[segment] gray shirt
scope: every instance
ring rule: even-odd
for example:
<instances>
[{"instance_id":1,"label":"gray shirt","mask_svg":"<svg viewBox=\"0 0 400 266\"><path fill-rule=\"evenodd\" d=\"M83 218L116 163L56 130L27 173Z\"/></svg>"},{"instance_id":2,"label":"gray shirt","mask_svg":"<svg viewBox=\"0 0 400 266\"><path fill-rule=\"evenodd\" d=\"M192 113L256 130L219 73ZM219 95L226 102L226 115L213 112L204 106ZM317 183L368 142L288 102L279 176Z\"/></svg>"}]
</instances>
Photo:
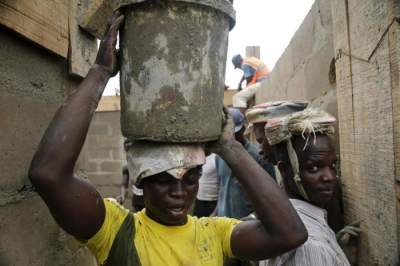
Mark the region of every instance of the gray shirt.
<instances>
[{"instance_id":1,"label":"gray shirt","mask_svg":"<svg viewBox=\"0 0 400 266\"><path fill-rule=\"evenodd\" d=\"M350 265L344 253L337 242L335 234L328 225L326 217L327 215L326 211L302 200L290 199L291 203L296 210L306 227L309 235L308 240L303 245L276 258L260 262L259 266L322 266L350 266Z\"/></svg>"}]
</instances>

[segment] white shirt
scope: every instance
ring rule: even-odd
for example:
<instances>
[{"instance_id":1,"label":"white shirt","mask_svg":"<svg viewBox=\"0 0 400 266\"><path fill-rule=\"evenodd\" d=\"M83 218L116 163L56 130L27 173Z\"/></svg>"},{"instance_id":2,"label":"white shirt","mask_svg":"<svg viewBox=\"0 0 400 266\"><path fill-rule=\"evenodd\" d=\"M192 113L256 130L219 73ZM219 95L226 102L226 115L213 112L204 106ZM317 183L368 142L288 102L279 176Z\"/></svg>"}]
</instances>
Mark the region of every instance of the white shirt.
<instances>
[{"instance_id":1,"label":"white shirt","mask_svg":"<svg viewBox=\"0 0 400 266\"><path fill-rule=\"evenodd\" d=\"M218 200L218 186L219 182L216 167L215 161L216 155L214 154L210 154L206 159L206 161L202 168L202 175L200 179L199 180L199 188L197 196L197 199L205 201L214 201Z\"/></svg>"},{"instance_id":2,"label":"white shirt","mask_svg":"<svg viewBox=\"0 0 400 266\"><path fill-rule=\"evenodd\" d=\"M259 266L322 266L350 266L346 256L340 247L336 239L335 233L332 231L327 223L327 212L324 210L311 204L301 200L291 199L290 201L302 220L308 232L308 240L303 245L276 258L260 262Z\"/></svg>"}]
</instances>

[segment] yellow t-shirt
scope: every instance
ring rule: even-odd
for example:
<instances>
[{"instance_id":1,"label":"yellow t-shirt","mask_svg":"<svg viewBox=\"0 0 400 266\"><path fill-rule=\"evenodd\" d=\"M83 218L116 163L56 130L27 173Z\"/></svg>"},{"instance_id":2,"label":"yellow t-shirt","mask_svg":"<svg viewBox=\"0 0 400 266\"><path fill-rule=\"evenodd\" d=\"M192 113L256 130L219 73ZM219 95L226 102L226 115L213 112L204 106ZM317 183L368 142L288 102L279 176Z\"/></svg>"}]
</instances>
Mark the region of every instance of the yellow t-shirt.
<instances>
[{"instance_id":1,"label":"yellow t-shirt","mask_svg":"<svg viewBox=\"0 0 400 266\"><path fill-rule=\"evenodd\" d=\"M163 265L167 266L188 265L192 266L203 265L223 265L223 257L233 257L230 244L230 239L234 226L240 222L239 220L227 218L215 217L200 218L188 216L188 221L185 225L179 226L166 226L158 223L147 216L144 210L134 214L136 231L135 240L134 240L136 247L142 266L158 266ZM116 235L126 216L129 212L116 202L105 199L106 214L104 222L100 229L87 243L87 245L94 255L100 265L106 260Z\"/></svg>"}]
</instances>

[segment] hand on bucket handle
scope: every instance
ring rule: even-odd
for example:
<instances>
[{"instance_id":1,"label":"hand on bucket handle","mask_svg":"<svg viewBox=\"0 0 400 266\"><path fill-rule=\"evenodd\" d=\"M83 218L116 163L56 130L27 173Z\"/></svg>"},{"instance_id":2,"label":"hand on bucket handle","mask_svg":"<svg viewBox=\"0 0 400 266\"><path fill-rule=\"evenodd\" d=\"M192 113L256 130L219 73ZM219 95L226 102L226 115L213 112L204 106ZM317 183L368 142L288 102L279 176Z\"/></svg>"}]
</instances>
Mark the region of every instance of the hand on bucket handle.
<instances>
[{"instance_id":1,"label":"hand on bucket handle","mask_svg":"<svg viewBox=\"0 0 400 266\"><path fill-rule=\"evenodd\" d=\"M220 137L217 140L206 143L205 148L206 154L208 155L212 153L220 154L221 153L228 147L230 142L231 144L234 140L235 142L234 133L234 124L231 116L227 108L223 107L222 129Z\"/></svg>"},{"instance_id":2,"label":"hand on bucket handle","mask_svg":"<svg viewBox=\"0 0 400 266\"><path fill-rule=\"evenodd\" d=\"M119 70L118 53L116 49L116 45L117 41L118 31L122 24L124 20L124 15L117 9L110 18L108 22L107 29L103 38L100 43L99 50L95 62L95 64L102 67L113 76L117 74Z\"/></svg>"}]
</instances>

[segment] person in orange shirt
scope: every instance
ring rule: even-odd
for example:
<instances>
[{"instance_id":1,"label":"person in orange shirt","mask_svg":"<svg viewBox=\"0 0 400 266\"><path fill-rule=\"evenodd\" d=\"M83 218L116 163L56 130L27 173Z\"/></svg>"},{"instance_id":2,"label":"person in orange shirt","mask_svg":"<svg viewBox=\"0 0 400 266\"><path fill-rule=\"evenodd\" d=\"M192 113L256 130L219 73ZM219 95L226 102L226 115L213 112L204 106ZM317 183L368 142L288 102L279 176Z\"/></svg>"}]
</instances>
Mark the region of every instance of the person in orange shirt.
<instances>
[{"instance_id":1,"label":"person in orange shirt","mask_svg":"<svg viewBox=\"0 0 400 266\"><path fill-rule=\"evenodd\" d=\"M257 58L253 57L243 58L240 54L233 56L232 61L235 69L239 68L243 71L243 75L241 81L239 81L238 90L241 91L233 96L233 107L241 109L241 111L245 111L247 107L247 102L253 97L260 86L262 81L266 79L270 72L268 68L262 61ZM242 90L242 84L245 79L246 81L246 86L245 90Z\"/></svg>"}]
</instances>

